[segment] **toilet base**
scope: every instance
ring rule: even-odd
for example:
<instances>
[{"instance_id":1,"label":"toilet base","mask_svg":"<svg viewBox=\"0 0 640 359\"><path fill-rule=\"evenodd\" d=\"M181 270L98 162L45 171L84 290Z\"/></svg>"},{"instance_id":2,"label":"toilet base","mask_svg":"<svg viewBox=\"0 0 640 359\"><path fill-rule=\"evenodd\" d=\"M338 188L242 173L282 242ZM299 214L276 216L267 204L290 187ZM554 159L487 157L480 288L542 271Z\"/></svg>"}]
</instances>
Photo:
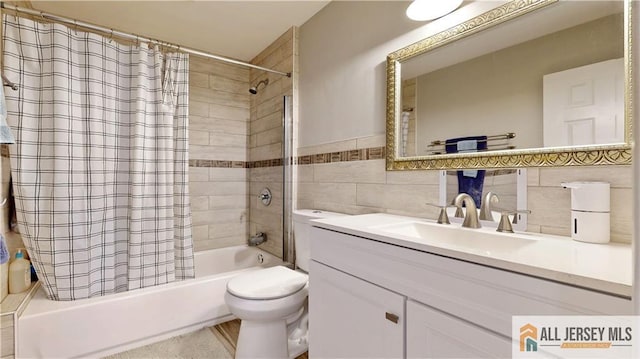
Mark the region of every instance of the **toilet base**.
<instances>
[{"instance_id":1,"label":"toilet base","mask_svg":"<svg viewBox=\"0 0 640 359\"><path fill-rule=\"evenodd\" d=\"M235 359L265 358L289 358L287 345L283 345L287 341L287 328L284 320L280 321L258 322L256 321L242 320L240 331L236 347Z\"/></svg>"},{"instance_id":2,"label":"toilet base","mask_svg":"<svg viewBox=\"0 0 640 359\"><path fill-rule=\"evenodd\" d=\"M307 351L308 345L307 337L308 329L308 313L306 304L308 291L307 286L292 295L282 298L270 300L249 300L233 296L229 292L225 293L225 300L231 312L241 320L240 332L236 346L236 359L262 358L293 358Z\"/></svg>"},{"instance_id":3,"label":"toilet base","mask_svg":"<svg viewBox=\"0 0 640 359\"><path fill-rule=\"evenodd\" d=\"M242 320L240 331L236 347L235 359L267 358L274 359L295 358L308 350L308 329L299 329L299 320L287 326L286 320L278 321L262 322Z\"/></svg>"}]
</instances>

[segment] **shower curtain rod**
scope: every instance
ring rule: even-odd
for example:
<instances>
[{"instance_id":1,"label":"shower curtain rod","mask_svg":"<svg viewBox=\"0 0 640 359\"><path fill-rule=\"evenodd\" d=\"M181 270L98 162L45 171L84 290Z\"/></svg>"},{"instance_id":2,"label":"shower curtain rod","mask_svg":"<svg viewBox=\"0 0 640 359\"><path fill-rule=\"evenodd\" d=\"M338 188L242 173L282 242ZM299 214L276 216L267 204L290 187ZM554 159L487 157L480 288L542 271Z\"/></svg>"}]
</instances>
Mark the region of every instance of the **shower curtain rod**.
<instances>
[{"instance_id":1,"label":"shower curtain rod","mask_svg":"<svg viewBox=\"0 0 640 359\"><path fill-rule=\"evenodd\" d=\"M63 23L77 27L81 27L105 33L127 39L134 40L137 42L145 42L175 49L178 51L201 56L229 63L231 63L281 75L291 77L291 73L287 72L283 72L267 68L236 60L220 56L170 43L152 39L136 35L115 30L111 28L107 28L100 26L40 11L15 6L1 2L2 8L24 13L35 16L41 17L45 19Z\"/></svg>"}]
</instances>

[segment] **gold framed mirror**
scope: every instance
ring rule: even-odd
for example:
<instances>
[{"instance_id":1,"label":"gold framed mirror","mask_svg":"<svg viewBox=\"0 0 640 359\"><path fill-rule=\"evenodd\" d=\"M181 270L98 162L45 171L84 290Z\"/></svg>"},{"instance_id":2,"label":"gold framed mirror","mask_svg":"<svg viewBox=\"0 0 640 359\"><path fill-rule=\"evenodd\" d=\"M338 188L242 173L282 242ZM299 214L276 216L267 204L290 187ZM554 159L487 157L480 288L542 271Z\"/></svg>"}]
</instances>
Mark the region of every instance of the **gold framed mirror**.
<instances>
[{"instance_id":1,"label":"gold framed mirror","mask_svg":"<svg viewBox=\"0 0 640 359\"><path fill-rule=\"evenodd\" d=\"M392 170L486 168L631 164L632 118L632 76L631 1L591 1L513 0L466 21L387 55L386 168Z\"/></svg>"}]
</instances>

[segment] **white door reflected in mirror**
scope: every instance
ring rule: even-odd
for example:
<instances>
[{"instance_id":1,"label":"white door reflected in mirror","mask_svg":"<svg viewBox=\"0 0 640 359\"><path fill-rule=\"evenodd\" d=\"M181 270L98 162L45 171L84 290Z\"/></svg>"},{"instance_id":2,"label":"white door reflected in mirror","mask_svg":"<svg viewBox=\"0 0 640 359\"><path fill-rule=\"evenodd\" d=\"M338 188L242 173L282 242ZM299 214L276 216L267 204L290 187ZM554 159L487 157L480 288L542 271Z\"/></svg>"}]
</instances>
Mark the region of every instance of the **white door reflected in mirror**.
<instances>
[{"instance_id":1,"label":"white door reflected in mirror","mask_svg":"<svg viewBox=\"0 0 640 359\"><path fill-rule=\"evenodd\" d=\"M624 63L622 58L595 63L543 76L543 135L544 147L553 147L620 143L624 143Z\"/></svg>"}]
</instances>

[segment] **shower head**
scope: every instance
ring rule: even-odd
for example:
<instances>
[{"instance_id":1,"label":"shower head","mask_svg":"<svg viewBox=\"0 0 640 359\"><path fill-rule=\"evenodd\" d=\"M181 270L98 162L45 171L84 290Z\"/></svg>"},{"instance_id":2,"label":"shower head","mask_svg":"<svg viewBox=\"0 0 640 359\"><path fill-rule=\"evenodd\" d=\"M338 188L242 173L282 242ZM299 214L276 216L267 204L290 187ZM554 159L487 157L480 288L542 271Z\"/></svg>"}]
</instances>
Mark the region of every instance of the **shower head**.
<instances>
[{"instance_id":1,"label":"shower head","mask_svg":"<svg viewBox=\"0 0 640 359\"><path fill-rule=\"evenodd\" d=\"M249 92L254 95L258 93L258 89L262 83L266 87L269 83L269 79L265 79L261 81L256 85L254 86L249 89Z\"/></svg>"}]
</instances>

